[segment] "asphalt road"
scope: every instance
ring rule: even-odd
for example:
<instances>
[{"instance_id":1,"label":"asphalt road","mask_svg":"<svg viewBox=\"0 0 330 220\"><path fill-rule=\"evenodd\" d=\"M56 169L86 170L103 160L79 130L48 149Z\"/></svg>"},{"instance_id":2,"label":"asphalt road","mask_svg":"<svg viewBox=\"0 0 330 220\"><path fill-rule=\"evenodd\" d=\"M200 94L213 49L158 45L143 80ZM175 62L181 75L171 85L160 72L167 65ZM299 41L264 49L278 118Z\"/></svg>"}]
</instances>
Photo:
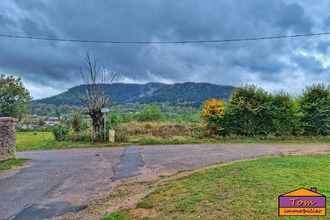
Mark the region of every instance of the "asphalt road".
<instances>
[{"instance_id":1,"label":"asphalt road","mask_svg":"<svg viewBox=\"0 0 330 220\"><path fill-rule=\"evenodd\" d=\"M76 212L85 208L89 202L108 195L114 182L119 179L141 175L145 175L173 170L191 169L219 162L247 158L285 153L313 152L330 153L330 144L201 144L199 145L171 145L149 146L137 146L109 148L83 149L57 150L22 152L17 152L17 158L28 158L32 159L26 166L0 172L0 219L45 219L60 216L68 212Z\"/></svg>"}]
</instances>

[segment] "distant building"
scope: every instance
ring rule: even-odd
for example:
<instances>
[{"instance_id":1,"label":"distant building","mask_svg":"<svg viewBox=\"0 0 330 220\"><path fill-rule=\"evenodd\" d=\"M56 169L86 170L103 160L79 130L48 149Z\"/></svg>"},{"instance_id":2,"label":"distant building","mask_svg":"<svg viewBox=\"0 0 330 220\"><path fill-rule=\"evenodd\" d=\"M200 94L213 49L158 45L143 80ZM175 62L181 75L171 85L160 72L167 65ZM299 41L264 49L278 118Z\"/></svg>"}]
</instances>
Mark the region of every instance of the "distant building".
<instances>
[{"instance_id":1,"label":"distant building","mask_svg":"<svg viewBox=\"0 0 330 220\"><path fill-rule=\"evenodd\" d=\"M61 123L58 118L59 117L50 117L45 121L46 125L51 126L58 124L60 124Z\"/></svg>"}]
</instances>

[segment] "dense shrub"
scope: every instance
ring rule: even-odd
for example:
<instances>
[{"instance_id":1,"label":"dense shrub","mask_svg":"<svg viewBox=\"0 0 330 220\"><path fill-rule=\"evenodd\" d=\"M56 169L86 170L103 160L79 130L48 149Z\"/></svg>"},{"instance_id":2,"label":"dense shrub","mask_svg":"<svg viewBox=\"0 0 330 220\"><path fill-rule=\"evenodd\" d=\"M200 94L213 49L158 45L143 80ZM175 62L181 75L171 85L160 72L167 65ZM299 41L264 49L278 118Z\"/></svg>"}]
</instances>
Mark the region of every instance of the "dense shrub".
<instances>
[{"instance_id":1,"label":"dense shrub","mask_svg":"<svg viewBox=\"0 0 330 220\"><path fill-rule=\"evenodd\" d=\"M326 135L330 134L330 86L327 87L323 84L319 84L317 85L313 85L306 88L301 95L298 100L299 105L301 114L301 118L300 119L304 130L304 134L309 135Z\"/></svg>"},{"instance_id":2,"label":"dense shrub","mask_svg":"<svg viewBox=\"0 0 330 220\"><path fill-rule=\"evenodd\" d=\"M175 115L175 121L179 123L197 123L201 122L201 118L199 114L195 113L188 112L186 111L182 111L184 112Z\"/></svg>"},{"instance_id":3,"label":"dense shrub","mask_svg":"<svg viewBox=\"0 0 330 220\"><path fill-rule=\"evenodd\" d=\"M127 129L123 128L121 129L117 129L115 133L115 141L118 142L127 142L129 138L128 135Z\"/></svg>"},{"instance_id":4,"label":"dense shrub","mask_svg":"<svg viewBox=\"0 0 330 220\"><path fill-rule=\"evenodd\" d=\"M111 113L107 115L107 127L110 128L121 123L125 122L125 118L124 117L121 113L115 112L116 113Z\"/></svg>"},{"instance_id":5,"label":"dense shrub","mask_svg":"<svg viewBox=\"0 0 330 220\"><path fill-rule=\"evenodd\" d=\"M155 121L163 121L165 118L165 116L159 107L154 104L150 105L149 105L143 109L144 110L136 115L137 120L142 122Z\"/></svg>"},{"instance_id":6,"label":"dense shrub","mask_svg":"<svg viewBox=\"0 0 330 220\"><path fill-rule=\"evenodd\" d=\"M72 125L73 130L77 133L79 133L83 128L83 126L82 115L78 113L74 113L72 117L71 125Z\"/></svg>"},{"instance_id":7,"label":"dense shrub","mask_svg":"<svg viewBox=\"0 0 330 220\"><path fill-rule=\"evenodd\" d=\"M223 103L218 100L210 100L204 104L202 115L203 117L203 126L206 130L223 134L232 135L242 135L246 136L265 135L294 135L301 134L302 131L300 127L299 114L297 104L291 96L283 92L280 92L274 95L269 94L262 89L252 85L246 85L243 87L238 88L232 92L229 103ZM216 111L221 112L221 115Z\"/></svg>"},{"instance_id":8,"label":"dense shrub","mask_svg":"<svg viewBox=\"0 0 330 220\"><path fill-rule=\"evenodd\" d=\"M70 140L74 142L85 141L90 141L91 139L91 134L86 130L81 130L81 131L73 133L70 134L69 139Z\"/></svg>"},{"instance_id":9,"label":"dense shrub","mask_svg":"<svg viewBox=\"0 0 330 220\"><path fill-rule=\"evenodd\" d=\"M202 124L198 124L194 123L195 124L190 124L190 129L189 127L191 137L194 137L200 139L204 137L205 135L205 131L201 125Z\"/></svg>"},{"instance_id":10,"label":"dense shrub","mask_svg":"<svg viewBox=\"0 0 330 220\"><path fill-rule=\"evenodd\" d=\"M63 127L64 126L59 126L57 125L52 128L52 132L54 136L57 141L62 141L67 139L68 137L69 130L68 129Z\"/></svg>"},{"instance_id":11,"label":"dense shrub","mask_svg":"<svg viewBox=\"0 0 330 220\"><path fill-rule=\"evenodd\" d=\"M245 85L244 87L240 87L233 91L230 97L230 100L224 112L225 113L224 120L224 125L223 125L225 133L241 135L248 135L265 134L267 133L266 129L268 125L271 120L271 115L269 103L270 99L268 94L263 90L253 85Z\"/></svg>"},{"instance_id":12,"label":"dense shrub","mask_svg":"<svg viewBox=\"0 0 330 220\"><path fill-rule=\"evenodd\" d=\"M271 100L270 104L271 122L268 126L270 126L268 129L268 134L283 135L298 135L302 134L302 130L300 125L298 108L297 104L294 100L290 95L283 92L281 92L274 95L274 96L270 95Z\"/></svg>"},{"instance_id":13,"label":"dense shrub","mask_svg":"<svg viewBox=\"0 0 330 220\"><path fill-rule=\"evenodd\" d=\"M202 119L202 126L205 130L205 131L213 134L217 134L221 132L224 128L222 126L222 119L224 115L224 111L225 107L224 106L224 102L221 101L216 99L210 99L205 102L201 113Z\"/></svg>"},{"instance_id":14,"label":"dense shrub","mask_svg":"<svg viewBox=\"0 0 330 220\"><path fill-rule=\"evenodd\" d=\"M117 112L113 113L107 114L106 119L106 140L110 139L109 138L109 132L110 130L114 130L117 125L121 123L125 122L125 117L123 114ZM96 141L104 141L104 127L102 123L102 130L96 137Z\"/></svg>"}]
</instances>

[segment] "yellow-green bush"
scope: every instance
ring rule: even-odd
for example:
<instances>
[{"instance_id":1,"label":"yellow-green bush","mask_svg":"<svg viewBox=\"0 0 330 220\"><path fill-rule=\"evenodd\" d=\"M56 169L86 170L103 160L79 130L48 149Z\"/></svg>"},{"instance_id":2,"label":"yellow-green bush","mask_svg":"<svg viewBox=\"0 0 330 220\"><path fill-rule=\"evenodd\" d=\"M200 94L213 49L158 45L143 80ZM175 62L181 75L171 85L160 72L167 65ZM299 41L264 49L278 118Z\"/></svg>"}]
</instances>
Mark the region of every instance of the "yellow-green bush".
<instances>
[{"instance_id":1,"label":"yellow-green bush","mask_svg":"<svg viewBox=\"0 0 330 220\"><path fill-rule=\"evenodd\" d=\"M201 113L202 119L202 126L204 130L208 133L217 134L221 132L224 129L221 120L223 118L224 114L225 104L223 101L215 99L210 99L205 102L203 106L203 109Z\"/></svg>"}]
</instances>

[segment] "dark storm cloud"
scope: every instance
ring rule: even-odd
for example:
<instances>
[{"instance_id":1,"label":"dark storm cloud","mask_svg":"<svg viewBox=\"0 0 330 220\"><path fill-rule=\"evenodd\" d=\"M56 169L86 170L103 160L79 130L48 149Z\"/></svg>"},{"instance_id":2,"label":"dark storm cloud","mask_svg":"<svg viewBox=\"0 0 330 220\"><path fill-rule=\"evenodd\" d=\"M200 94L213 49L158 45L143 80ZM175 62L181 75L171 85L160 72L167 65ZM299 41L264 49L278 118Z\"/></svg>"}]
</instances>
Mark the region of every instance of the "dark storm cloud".
<instances>
[{"instance_id":1,"label":"dark storm cloud","mask_svg":"<svg viewBox=\"0 0 330 220\"><path fill-rule=\"evenodd\" d=\"M315 75L318 75L322 73L327 69L325 67L324 69L322 62L321 62L314 57L312 57L301 55L297 55L292 57L292 60L296 63L299 68L303 69L307 73Z\"/></svg>"},{"instance_id":2,"label":"dark storm cloud","mask_svg":"<svg viewBox=\"0 0 330 220\"><path fill-rule=\"evenodd\" d=\"M280 0L226 1L211 0L205 1L177 0L167 1L154 0L124 1L115 0L85 1L73 0L69 1L19 0L14 1L4 0L0 5L4 6L0 13L1 34L6 34L58 38L94 40L131 41L162 41L227 39L309 33L313 32L317 21L305 9L307 3ZM313 56L300 57L298 52L312 53L317 52L327 55L326 45L313 39L305 39L275 40L210 44L168 45L119 45L80 43L54 42L0 38L0 71L10 74L20 75L36 87L47 86L55 91L63 91L68 87L81 83L78 66L82 63L86 50L104 60L108 59L111 65L120 69L127 81L144 82L152 81L175 82L192 81L239 85L244 82L252 82L266 86L275 83L279 88L291 78L286 72L301 71L300 76L322 70L322 63ZM327 26L329 18L324 18L319 26ZM43 97L47 93L35 96Z\"/></svg>"}]
</instances>

